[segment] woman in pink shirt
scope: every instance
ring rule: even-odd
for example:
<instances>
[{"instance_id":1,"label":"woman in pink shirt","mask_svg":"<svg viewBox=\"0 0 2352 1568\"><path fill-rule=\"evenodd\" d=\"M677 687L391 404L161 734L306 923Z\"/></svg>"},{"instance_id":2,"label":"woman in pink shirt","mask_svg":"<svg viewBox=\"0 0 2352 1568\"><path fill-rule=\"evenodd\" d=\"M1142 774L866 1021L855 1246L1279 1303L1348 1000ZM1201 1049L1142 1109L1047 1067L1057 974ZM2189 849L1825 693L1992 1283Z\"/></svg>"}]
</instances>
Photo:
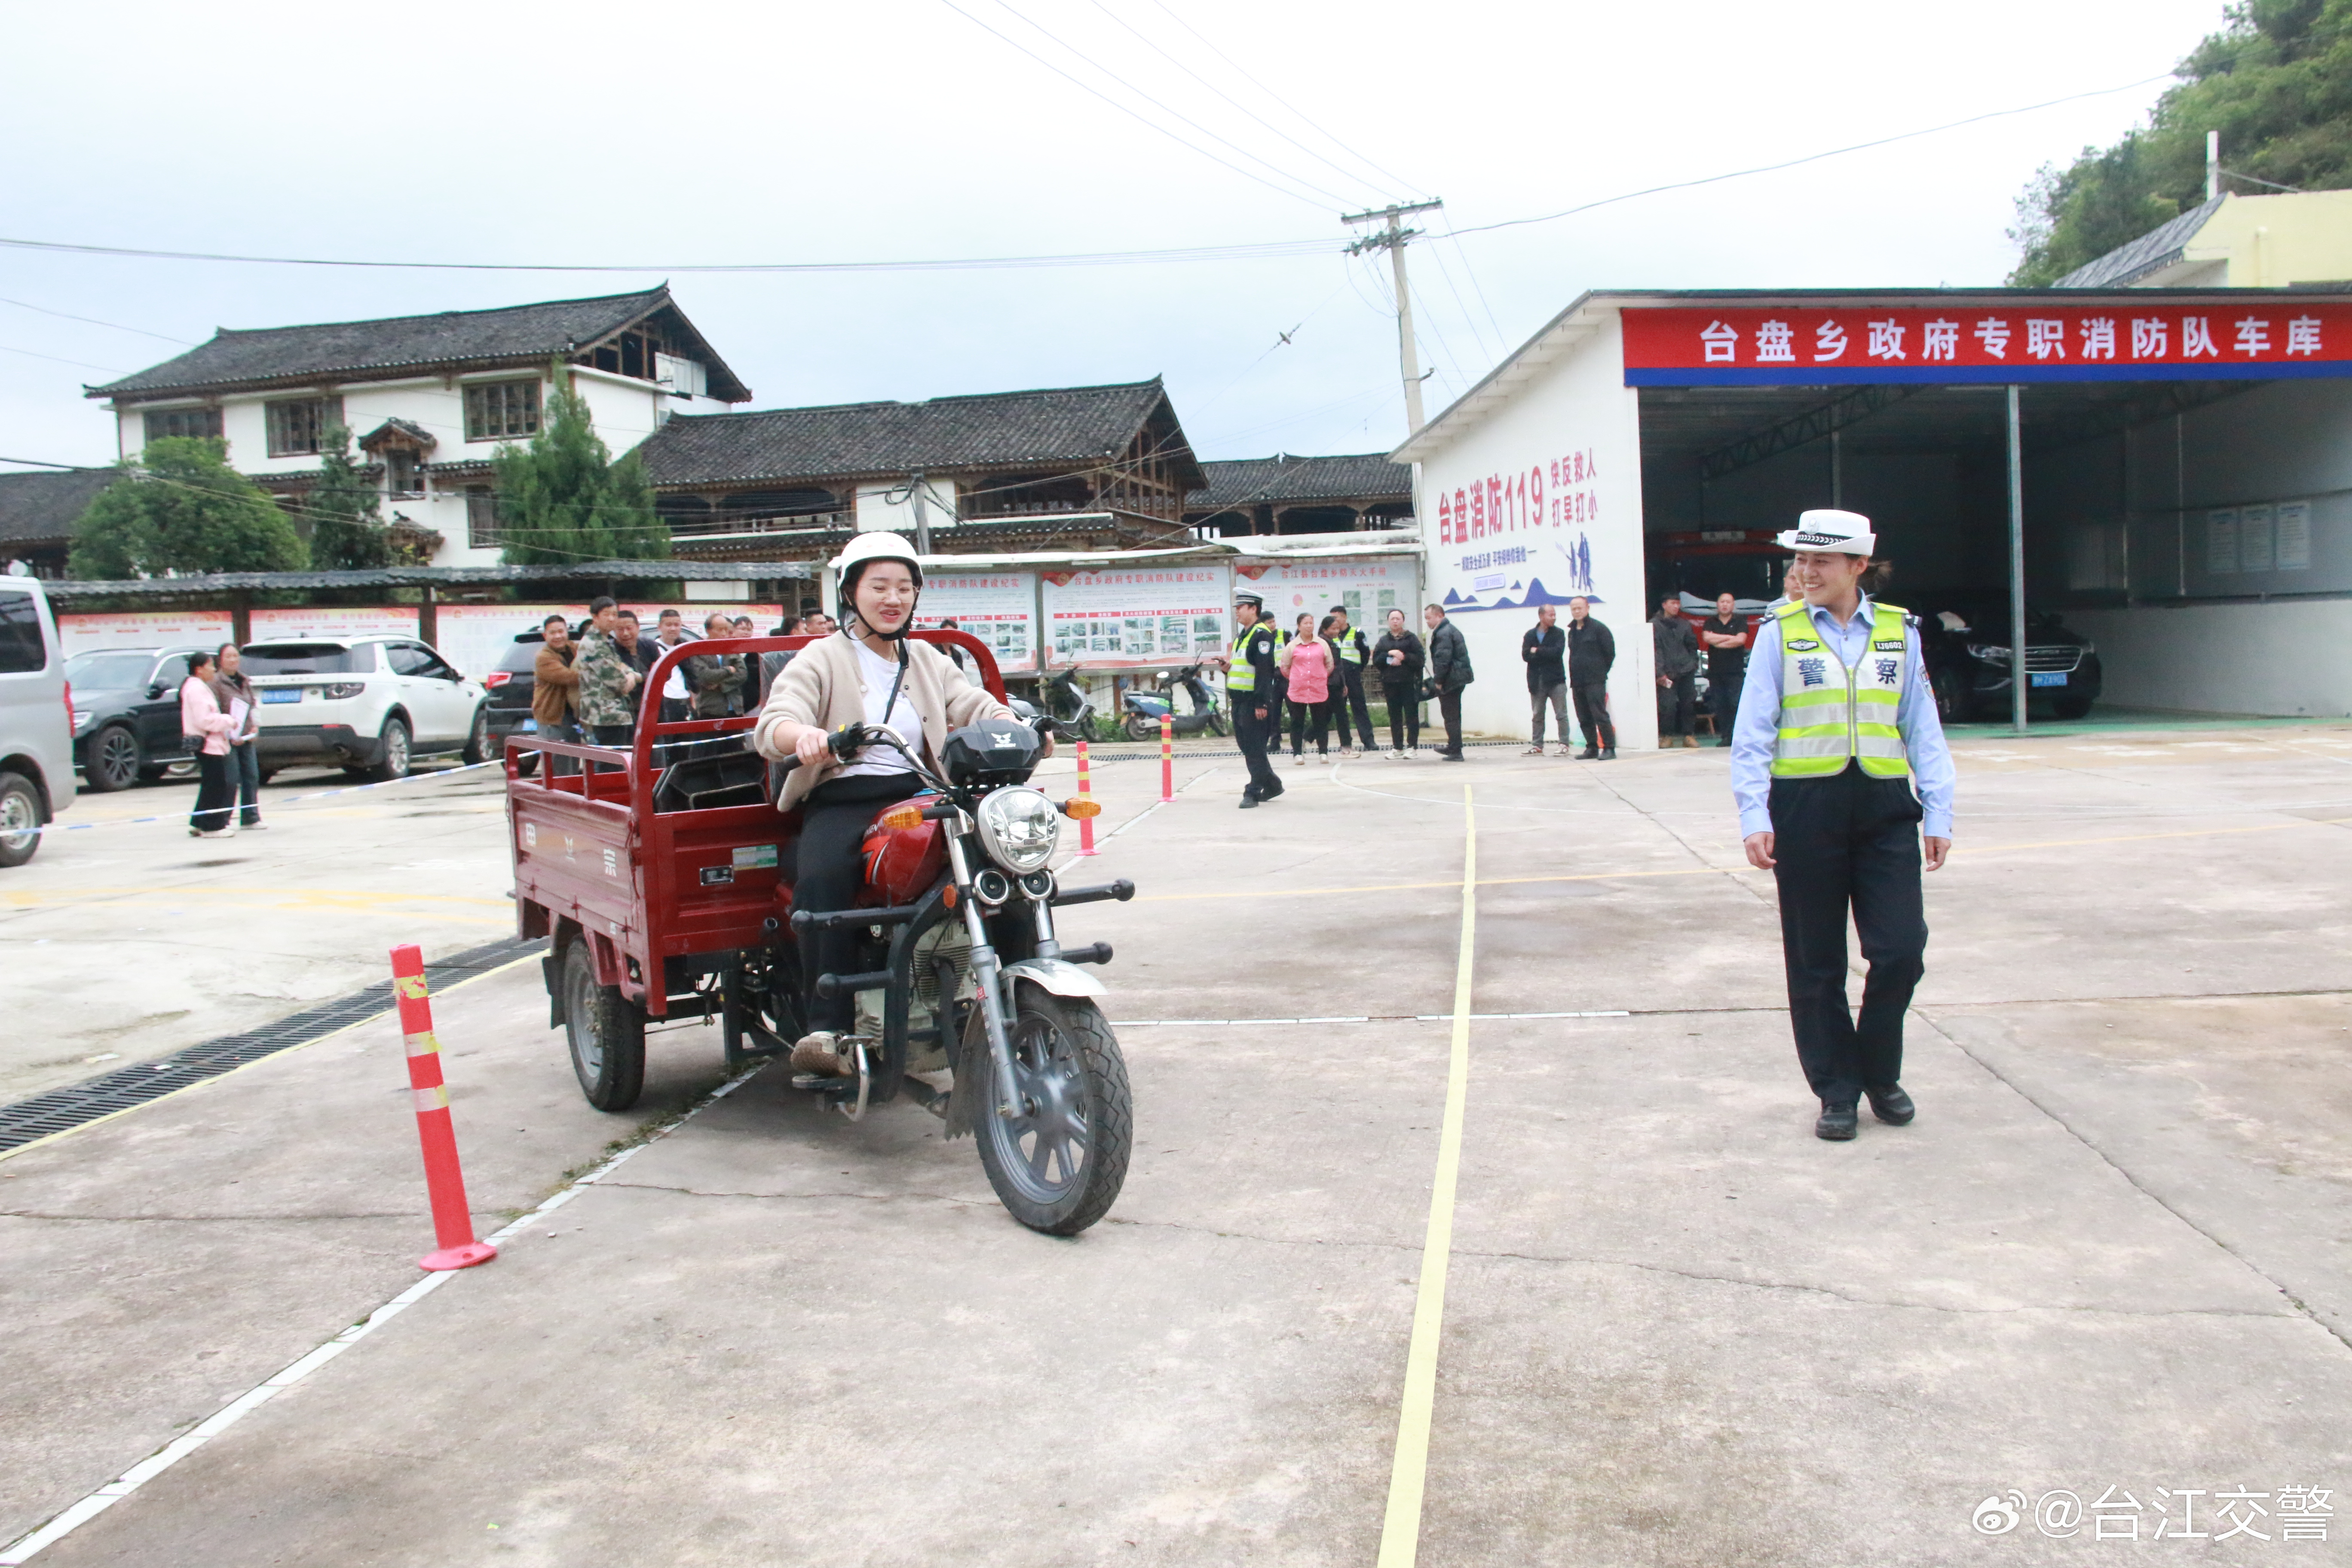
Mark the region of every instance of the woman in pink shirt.
<instances>
[{"instance_id":1,"label":"woman in pink shirt","mask_svg":"<svg viewBox=\"0 0 2352 1568\"><path fill-rule=\"evenodd\" d=\"M223 711L212 681L217 671L216 658L207 651L188 655L189 675L180 689L183 735L201 742L196 759L199 768L199 788L189 825L192 837L216 837L229 832L236 797L228 774L230 737L237 721Z\"/></svg>"},{"instance_id":2,"label":"woman in pink shirt","mask_svg":"<svg viewBox=\"0 0 2352 1568\"><path fill-rule=\"evenodd\" d=\"M1302 613L1297 618L1296 635L1276 655L1286 675L1286 695L1290 704L1294 765L1303 765L1305 734L1311 716L1318 756L1328 756L1328 735L1333 710L1332 694L1333 657L1330 644L1319 633L1312 613Z\"/></svg>"}]
</instances>

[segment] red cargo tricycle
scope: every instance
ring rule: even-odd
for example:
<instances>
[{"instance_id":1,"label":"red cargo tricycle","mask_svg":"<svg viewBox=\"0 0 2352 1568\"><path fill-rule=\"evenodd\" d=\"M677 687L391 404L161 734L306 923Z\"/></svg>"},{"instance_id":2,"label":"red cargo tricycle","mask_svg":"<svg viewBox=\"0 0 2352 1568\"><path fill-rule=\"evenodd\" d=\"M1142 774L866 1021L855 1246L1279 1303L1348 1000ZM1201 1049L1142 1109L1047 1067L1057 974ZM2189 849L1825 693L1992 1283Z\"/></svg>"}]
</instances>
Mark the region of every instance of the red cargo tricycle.
<instances>
[{"instance_id":1,"label":"red cargo tricycle","mask_svg":"<svg viewBox=\"0 0 2352 1568\"><path fill-rule=\"evenodd\" d=\"M786 1053L804 1031L804 990L855 995L856 1026L844 1041L856 1070L842 1077L796 1075L793 1084L856 1118L904 1094L946 1120L950 1135L972 1131L992 1188L1021 1223L1051 1234L1074 1235L1102 1216L1118 1194L1129 1158L1132 1111L1123 1057L1099 1005L1110 944L1062 945L1055 910L1133 895L1131 882L1065 889L1052 869L1063 820L1099 810L1087 799L1055 800L1028 784L1055 722L1015 702L1016 720L987 719L952 732L933 767L881 728L846 726L828 742L845 759L874 746L895 749L929 792L883 809L866 836L866 889L855 909L798 910L792 889L800 813L774 807L781 771L749 750L756 715L659 722L658 693L677 664L698 654L759 655L796 650L814 639L792 636L688 643L664 652L648 675L633 744L616 749L518 733L504 753L520 933L553 940L543 963L553 1026L564 1029L583 1093L601 1110L627 1110L641 1093L647 1020L718 1019L730 1068ZM859 968L803 982L795 933L817 923L858 931ZM989 647L961 632L916 631L917 638L961 650L1001 701L1005 689Z\"/></svg>"}]
</instances>

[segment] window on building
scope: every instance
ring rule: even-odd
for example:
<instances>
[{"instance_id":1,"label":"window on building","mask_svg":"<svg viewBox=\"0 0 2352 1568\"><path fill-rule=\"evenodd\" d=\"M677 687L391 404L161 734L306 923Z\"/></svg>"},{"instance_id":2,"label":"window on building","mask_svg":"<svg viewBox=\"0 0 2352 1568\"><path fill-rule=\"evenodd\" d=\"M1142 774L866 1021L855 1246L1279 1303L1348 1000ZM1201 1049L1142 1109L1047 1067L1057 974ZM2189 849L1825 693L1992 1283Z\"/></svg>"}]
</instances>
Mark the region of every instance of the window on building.
<instances>
[{"instance_id":1,"label":"window on building","mask_svg":"<svg viewBox=\"0 0 2352 1568\"><path fill-rule=\"evenodd\" d=\"M341 421L341 399L328 396L272 401L266 405L268 456L277 457L312 455L322 451L326 429Z\"/></svg>"},{"instance_id":2,"label":"window on building","mask_svg":"<svg viewBox=\"0 0 2352 1568\"><path fill-rule=\"evenodd\" d=\"M223 435L223 416L219 408L184 408L146 412L144 416L144 438L147 442L173 437L220 438Z\"/></svg>"},{"instance_id":3,"label":"window on building","mask_svg":"<svg viewBox=\"0 0 2352 1568\"><path fill-rule=\"evenodd\" d=\"M467 441L502 440L532 436L538 431L540 420L540 383L534 380L473 384L465 388L466 434Z\"/></svg>"},{"instance_id":4,"label":"window on building","mask_svg":"<svg viewBox=\"0 0 2352 1568\"><path fill-rule=\"evenodd\" d=\"M467 508L468 543L472 548L497 548L500 543L497 525L493 492L487 485L466 486L465 494Z\"/></svg>"},{"instance_id":5,"label":"window on building","mask_svg":"<svg viewBox=\"0 0 2352 1568\"><path fill-rule=\"evenodd\" d=\"M422 494L419 456L414 450L392 447L383 452L386 492L394 498L415 497Z\"/></svg>"}]
</instances>

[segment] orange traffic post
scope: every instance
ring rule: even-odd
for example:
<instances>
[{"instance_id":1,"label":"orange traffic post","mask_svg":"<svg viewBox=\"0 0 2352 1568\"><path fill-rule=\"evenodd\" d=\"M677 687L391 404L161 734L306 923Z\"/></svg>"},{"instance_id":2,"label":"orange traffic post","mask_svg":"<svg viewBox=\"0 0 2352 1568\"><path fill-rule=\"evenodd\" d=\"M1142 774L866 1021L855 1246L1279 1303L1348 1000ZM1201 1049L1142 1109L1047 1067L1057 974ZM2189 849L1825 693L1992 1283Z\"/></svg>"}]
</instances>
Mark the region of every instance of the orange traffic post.
<instances>
[{"instance_id":1,"label":"orange traffic post","mask_svg":"<svg viewBox=\"0 0 2352 1568\"><path fill-rule=\"evenodd\" d=\"M1088 744L1082 737L1076 742L1077 789L1081 799L1087 799L1091 797ZM1091 815L1080 818L1080 846L1077 854L1084 857L1096 855Z\"/></svg>"},{"instance_id":2,"label":"orange traffic post","mask_svg":"<svg viewBox=\"0 0 2352 1568\"><path fill-rule=\"evenodd\" d=\"M1162 752L1162 794L1160 799L1163 804L1172 802L1172 713L1162 713L1160 721Z\"/></svg>"},{"instance_id":3,"label":"orange traffic post","mask_svg":"<svg viewBox=\"0 0 2352 1568\"><path fill-rule=\"evenodd\" d=\"M404 944L391 950L394 981L438 1249L418 1260L426 1270L448 1270L474 1266L498 1256L495 1247L476 1238L455 1139L437 1041L434 1032L421 952L417 945Z\"/></svg>"}]
</instances>

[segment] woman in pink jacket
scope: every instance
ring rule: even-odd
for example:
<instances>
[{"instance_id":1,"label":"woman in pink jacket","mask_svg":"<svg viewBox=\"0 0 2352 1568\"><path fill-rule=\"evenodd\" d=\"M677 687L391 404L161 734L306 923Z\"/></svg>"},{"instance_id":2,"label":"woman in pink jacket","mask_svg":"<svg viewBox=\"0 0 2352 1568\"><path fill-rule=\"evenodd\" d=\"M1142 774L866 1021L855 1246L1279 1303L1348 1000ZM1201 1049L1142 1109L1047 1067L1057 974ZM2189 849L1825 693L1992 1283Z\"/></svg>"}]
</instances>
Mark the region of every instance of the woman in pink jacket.
<instances>
[{"instance_id":1,"label":"woman in pink jacket","mask_svg":"<svg viewBox=\"0 0 2352 1568\"><path fill-rule=\"evenodd\" d=\"M1318 756L1328 756L1328 734L1332 714L1333 655L1330 643L1320 636L1312 613L1302 613L1297 618L1295 637L1276 655L1286 675L1286 695L1290 704L1294 765L1303 765L1305 732L1311 717Z\"/></svg>"},{"instance_id":2,"label":"woman in pink jacket","mask_svg":"<svg viewBox=\"0 0 2352 1568\"><path fill-rule=\"evenodd\" d=\"M212 683L217 669L215 656L206 651L188 655L189 675L180 689L183 736L201 742L196 759L199 768L199 788L189 823L191 837L205 838L222 837L230 831L236 796L229 776L229 738L237 726L236 721L223 711Z\"/></svg>"}]
</instances>

